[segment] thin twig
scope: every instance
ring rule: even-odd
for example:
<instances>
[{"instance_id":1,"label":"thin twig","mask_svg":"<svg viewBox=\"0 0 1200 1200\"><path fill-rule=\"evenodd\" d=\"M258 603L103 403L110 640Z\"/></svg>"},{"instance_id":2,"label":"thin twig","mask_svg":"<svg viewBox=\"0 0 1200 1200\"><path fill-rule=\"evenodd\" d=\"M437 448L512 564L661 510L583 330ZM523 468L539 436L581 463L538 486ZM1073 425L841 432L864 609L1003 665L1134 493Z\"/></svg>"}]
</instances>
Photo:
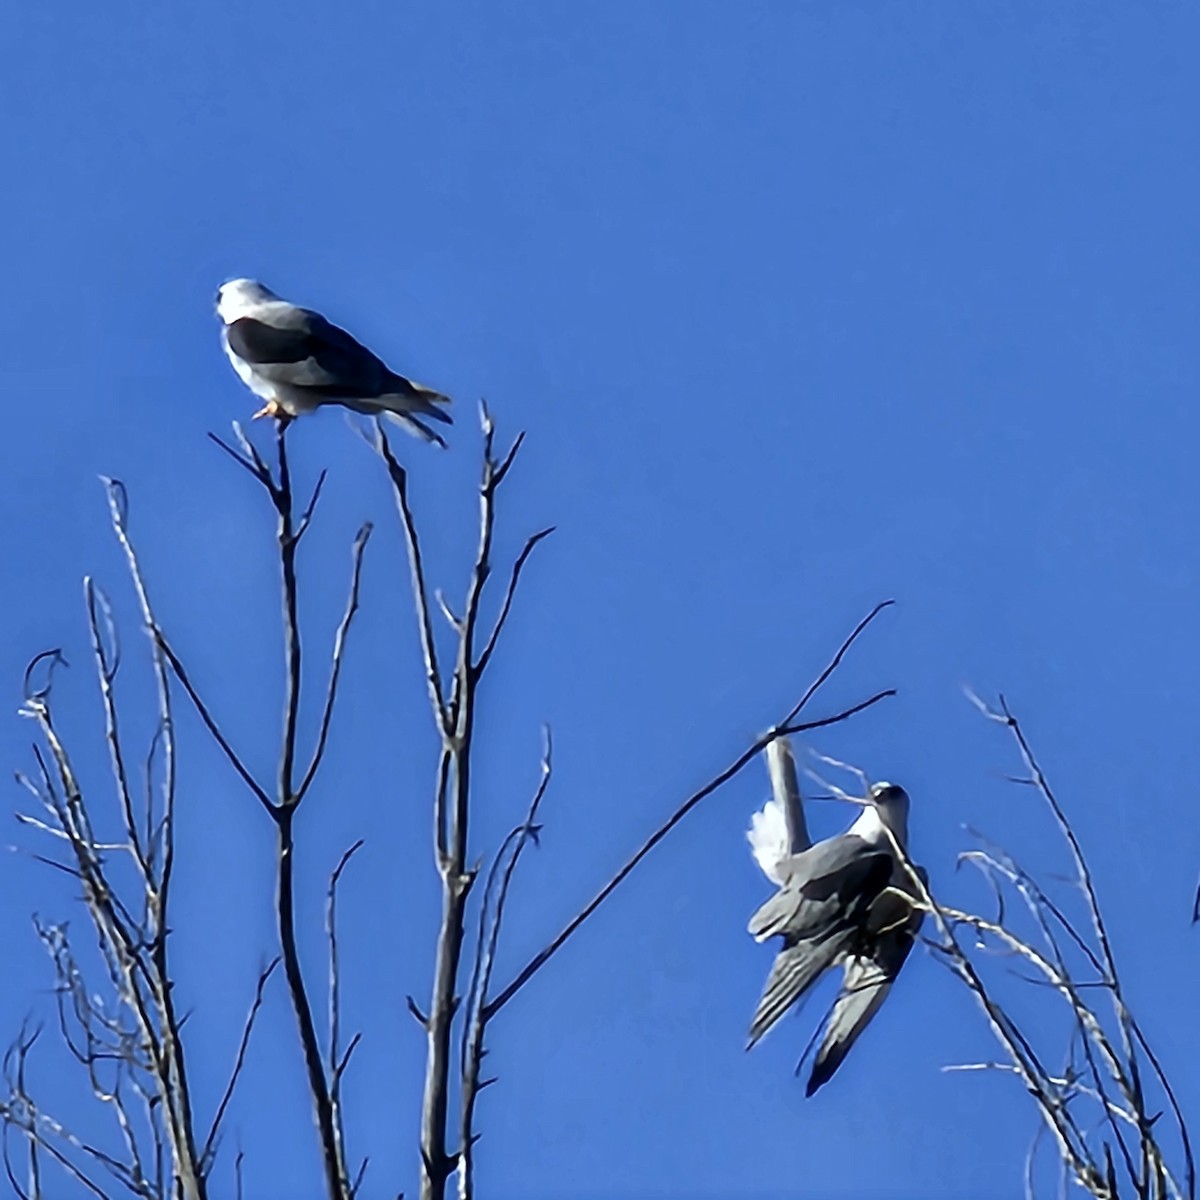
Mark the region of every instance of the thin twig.
<instances>
[{"instance_id":1,"label":"thin twig","mask_svg":"<svg viewBox=\"0 0 1200 1200\"><path fill-rule=\"evenodd\" d=\"M201 1167L206 1176L211 1170L216 1150L216 1142L226 1111L235 1091L238 1080L244 1068L248 1049L255 1022L263 1003L266 985L281 961L276 956L259 974L252 1003L247 1014L231 1074L215 1114L201 1154Z\"/></svg>"},{"instance_id":2,"label":"thin twig","mask_svg":"<svg viewBox=\"0 0 1200 1200\"><path fill-rule=\"evenodd\" d=\"M527 541L513 565L506 594L496 623L476 666L477 673L482 674L491 658L508 618L523 568L536 546L555 531L555 526L550 526L531 536Z\"/></svg>"},{"instance_id":3,"label":"thin twig","mask_svg":"<svg viewBox=\"0 0 1200 1200\"><path fill-rule=\"evenodd\" d=\"M345 610L336 632L333 645L331 670L316 745L308 768L297 791L297 802L302 799L312 784L324 755L336 700L348 633L358 608L361 576L364 553L372 530L371 523L366 523L360 528L352 547L352 578Z\"/></svg>"},{"instance_id":4,"label":"thin twig","mask_svg":"<svg viewBox=\"0 0 1200 1200\"><path fill-rule=\"evenodd\" d=\"M361 1037L357 1032L343 1056L340 1049L341 1006L340 999L341 984L337 924L337 904L338 884L347 865L365 842L359 839L343 853L331 875L327 891L326 928L329 951L329 1051L327 1071L339 1151L339 1160L345 1162L345 1132L341 1099L341 1084L349 1060ZM351 1184L351 1195L355 1190L355 1185Z\"/></svg>"},{"instance_id":5,"label":"thin twig","mask_svg":"<svg viewBox=\"0 0 1200 1200\"><path fill-rule=\"evenodd\" d=\"M252 775L221 730L194 686L182 662L172 648L161 630L154 630L156 639L172 670L188 696L206 728L244 783L268 813L274 817L275 805L266 791Z\"/></svg>"},{"instance_id":6,"label":"thin twig","mask_svg":"<svg viewBox=\"0 0 1200 1200\"><path fill-rule=\"evenodd\" d=\"M310 525L328 473L324 468L320 473L308 504L305 509L297 526L295 534L295 541L299 542L304 536Z\"/></svg>"},{"instance_id":7,"label":"thin twig","mask_svg":"<svg viewBox=\"0 0 1200 1200\"><path fill-rule=\"evenodd\" d=\"M245 457L215 434L209 432L207 436L231 458L240 466L247 471L261 484L269 488L273 486L268 469L254 450L256 461ZM246 440L243 444L250 448L250 443Z\"/></svg>"},{"instance_id":8,"label":"thin twig","mask_svg":"<svg viewBox=\"0 0 1200 1200\"><path fill-rule=\"evenodd\" d=\"M381 422L376 420L373 447L385 463L393 488L406 539L413 595L419 622L427 685L439 732L445 735L448 719L442 688L441 678L418 532L408 498L407 473L393 454L390 444Z\"/></svg>"},{"instance_id":9,"label":"thin twig","mask_svg":"<svg viewBox=\"0 0 1200 1200\"><path fill-rule=\"evenodd\" d=\"M509 891L516 868L524 847L538 836L538 812L553 775L553 745L549 725L544 728L544 744L539 781L522 824L509 833L493 861L484 887L463 1033L461 1063L461 1085L460 1156L457 1170L460 1200L471 1200L474 1191L473 1168L473 1147L478 1136L474 1127L474 1113L479 1094L487 1082L480 1079L486 1024L484 1010L493 970Z\"/></svg>"}]
</instances>

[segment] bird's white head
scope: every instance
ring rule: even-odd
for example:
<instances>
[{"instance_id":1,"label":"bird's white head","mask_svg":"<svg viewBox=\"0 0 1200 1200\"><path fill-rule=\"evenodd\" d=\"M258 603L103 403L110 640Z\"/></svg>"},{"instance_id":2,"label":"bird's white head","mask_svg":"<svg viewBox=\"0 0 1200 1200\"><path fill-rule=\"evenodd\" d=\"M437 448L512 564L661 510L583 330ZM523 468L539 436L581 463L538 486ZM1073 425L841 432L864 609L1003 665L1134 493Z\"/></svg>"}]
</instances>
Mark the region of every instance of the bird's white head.
<instances>
[{"instance_id":1,"label":"bird's white head","mask_svg":"<svg viewBox=\"0 0 1200 1200\"><path fill-rule=\"evenodd\" d=\"M279 300L278 296L258 281L244 278L239 278L225 282L218 290L216 301L216 311L223 323L227 325L247 315L255 308L265 303Z\"/></svg>"},{"instance_id":2,"label":"bird's white head","mask_svg":"<svg viewBox=\"0 0 1200 1200\"><path fill-rule=\"evenodd\" d=\"M880 819L892 832L902 846L906 844L907 836L907 824L910 802L909 797L903 788L890 782L882 781L871 786L869 797Z\"/></svg>"}]
</instances>

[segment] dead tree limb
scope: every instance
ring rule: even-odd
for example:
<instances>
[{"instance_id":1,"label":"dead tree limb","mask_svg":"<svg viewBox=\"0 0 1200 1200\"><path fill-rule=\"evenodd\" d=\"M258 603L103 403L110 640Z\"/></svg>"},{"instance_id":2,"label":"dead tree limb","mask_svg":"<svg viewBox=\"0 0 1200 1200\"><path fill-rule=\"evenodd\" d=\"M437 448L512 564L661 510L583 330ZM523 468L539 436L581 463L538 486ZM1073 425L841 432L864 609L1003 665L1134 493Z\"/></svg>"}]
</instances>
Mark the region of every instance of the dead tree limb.
<instances>
[{"instance_id":1,"label":"dead tree limb","mask_svg":"<svg viewBox=\"0 0 1200 1200\"><path fill-rule=\"evenodd\" d=\"M337 919L338 886L343 873L364 842L360 838L343 853L331 874L327 891L326 928L328 947L329 995L329 1045L327 1069L336 1135L338 1140L340 1158L345 1161L345 1131L342 1104L342 1082L351 1059L361 1039L361 1034L355 1032L344 1052L341 1048L341 977ZM350 1188L352 1198L357 1193L367 1162L365 1157Z\"/></svg>"},{"instance_id":2,"label":"dead tree limb","mask_svg":"<svg viewBox=\"0 0 1200 1200\"><path fill-rule=\"evenodd\" d=\"M169 900L174 860L175 736L168 670L156 644L151 649L158 708L157 726L146 759L144 797L137 797L120 721L116 687L123 660L117 624L107 595L88 577L84 582L84 598L116 794L119 834L108 840L101 838L65 739L52 715L50 675L42 687L31 685L39 660L52 668L62 655L39 655L26 673L26 701L21 713L35 723L42 746L35 746L36 775L19 777L44 810L42 819L23 814L23 824L51 836L67 860L46 859L76 879L97 937L111 1000L88 984L72 950L66 926L36 921L37 931L54 965L60 1030L66 1045L85 1072L94 1098L112 1113L122 1150L115 1154L82 1142L37 1106L26 1082L26 1061L34 1041L20 1037L9 1052L9 1099L0 1111L7 1125L21 1129L31 1148L30 1187L41 1190L40 1151L86 1186L97 1189L96 1167L137 1196L203 1200L207 1193L205 1162L197 1147L184 1051L169 964ZM104 480L114 531L123 550L145 628L154 630L156 623L140 566L128 534L128 500L119 481ZM132 867L134 887L128 886L122 858Z\"/></svg>"},{"instance_id":3,"label":"dead tree limb","mask_svg":"<svg viewBox=\"0 0 1200 1200\"><path fill-rule=\"evenodd\" d=\"M434 854L442 890L442 912L437 939L432 993L428 1013L420 1016L428 1040L420 1142L421 1160L420 1193L422 1200L440 1200L460 1155L447 1147L453 1023L461 1001L457 989L464 947L467 902L476 874L467 861L476 692L508 616L523 567L536 546L553 531L549 527L528 538L512 569L507 591L492 629L481 638L482 605L485 585L493 570L492 557L498 492L521 447L525 435L519 434L502 458L495 451L495 426L486 405L481 404L482 454L481 459L478 542L461 617L452 621L457 639L452 672L447 682L442 676L418 529L410 500L407 474L393 452L382 424L376 422L372 444L387 469L404 531L432 714L441 742L434 792Z\"/></svg>"},{"instance_id":4,"label":"dead tree limb","mask_svg":"<svg viewBox=\"0 0 1200 1200\"><path fill-rule=\"evenodd\" d=\"M281 584L285 698L276 787L273 798L245 766L158 625L153 626L156 642L211 735L276 825L276 914L281 960L296 1022L320 1144L327 1194L331 1200L352 1200L352 1189L334 1095L337 1078L327 1068L318 1037L309 992L302 973L295 924L295 820L299 807L315 780L325 753L340 681L347 637L358 608L363 560L372 527L365 523L352 544L352 569L346 609L335 634L331 664L316 744L306 769L300 770L298 729L302 692L303 653L298 614L299 591L297 552L315 513L326 476L322 471L304 508L297 510L287 450L288 421L276 421L276 464L274 471L236 423L234 429L240 450L211 434L211 439L261 485L276 512Z\"/></svg>"},{"instance_id":5,"label":"dead tree limb","mask_svg":"<svg viewBox=\"0 0 1200 1200\"><path fill-rule=\"evenodd\" d=\"M989 918L938 903L894 838L893 851L906 865L916 895L934 920L936 936L928 941L935 955L974 996L1005 1056L1004 1061L966 1064L948 1069L1014 1074L1035 1102L1041 1129L1051 1134L1064 1176L1097 1200L1131 1196L1143 1200L1195 1200L1195 1167L1187 1126L1171 1085L1125 1000L1095 886L1077 834L1049 785L1017 721L1001 697L998 711L976 702L982 712L1011 731L1029 775L1024 781L1042 797L1066 846L1075 871L1074 887L1084 900L1088 924L1081 927L1010 853L988 842L960 857L981 872L997 905L997 917ZM1024 985L1058 997L1068 1009L1072 1029L1063 1069L1052 1069L1049 1056L1062 1061L1062 1050L1046 1045L1045 1022L1018 1018L1004 997L1008 988ZM1035 1138L1026 1163L1026 1193L1032 1197L1036 1179L1035 1160L1040 1138ZM1002 980L991 980L998 957L1010 968ZM1014 973L1010 965L1019 961L1034 969L1032 978ZM1174 1124L1175 1149L1167 1144L1167 1130ZM974 940L964 945L962 930L970 931ZM1161 1122L1165 1110L1171 1112L1173 1122ZM1018 904L1005 903L1005 895L1013 895Z\"/></svg>"},{"instance_id":6,"label":"dead tree limb","mask_svg":"<svg viewBox=\"0 0 1200 1200\"><path fill-rule=\"evenodd\" d=\"M524 820L508 834L494 858L488 873L481 905L463 1030L460 1066L461 1084L459 1138L458 1188L460 1200L471 1200L474 1195L474 1146L479 1137L475 1122L476 1103L483 1089L495 1082L495 1078L481 1078L481 1068L486 1051L484 1041L487 1021L484 1012L509 892L517 865L526 844L537 843L539 831L538 814L553 774L552 736L547 725L539 780Z\"/></svg>"}]
</instances>

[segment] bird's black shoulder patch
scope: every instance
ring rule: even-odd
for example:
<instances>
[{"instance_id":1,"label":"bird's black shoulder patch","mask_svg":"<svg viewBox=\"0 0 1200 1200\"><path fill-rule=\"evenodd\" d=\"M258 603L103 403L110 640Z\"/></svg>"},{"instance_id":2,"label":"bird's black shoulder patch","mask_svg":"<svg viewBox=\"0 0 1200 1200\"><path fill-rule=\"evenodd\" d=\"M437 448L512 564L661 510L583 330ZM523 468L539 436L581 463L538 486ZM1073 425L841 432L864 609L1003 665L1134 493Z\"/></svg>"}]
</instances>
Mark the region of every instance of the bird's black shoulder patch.
<instances>
[{"instance_id":1,"label":"bird's black shoulder patch","mask_svg":"<svg viewBox=\"0 0 1200 1200\"><path fill-rule=\"evenodd\" d=\"M250 363L294 363L311 357L313 350L311 337L305 331L293 329L281 329L250 317L243 317L228 325L226 331L230 348L237 356Z\"/></svg>"}]
</instances>

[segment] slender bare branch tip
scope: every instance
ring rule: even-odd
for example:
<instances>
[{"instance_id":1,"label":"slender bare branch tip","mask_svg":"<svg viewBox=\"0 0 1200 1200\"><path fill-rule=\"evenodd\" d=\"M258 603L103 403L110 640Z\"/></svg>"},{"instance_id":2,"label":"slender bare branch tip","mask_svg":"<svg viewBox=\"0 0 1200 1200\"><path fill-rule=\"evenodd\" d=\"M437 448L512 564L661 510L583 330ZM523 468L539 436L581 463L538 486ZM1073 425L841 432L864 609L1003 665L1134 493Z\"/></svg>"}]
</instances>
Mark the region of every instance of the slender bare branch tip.
<instances>
[{"instance_id":1,"label":"slender bare branch tip","mask_svg":"<svg viewBox=\"0 0 1200 1200\"><path fill-rule=\"evenodd\" d=\"M263 486L275 497L276 493L276 486L267 467L257 455L252 459L245 457L221 438L210 431L207 436L213 442L235 462L245 470Z\"/></svg>"},{"instance_id":2,"label":"slender bare branch tip","mask_svg":"<svg viewBox=\"0 0 1200 1200\"><path fill-rule=\"evenodd\" d=\"M331 891L336 888L342 873L353 857L365 843L365 838L360 838L344 851L331 875L329 887Z\"/></svg>"},{"instance_id":3,"label":"slender bare branch tip","mask_svg":"<svg viewBox=\"0 0 1200 1200\"><path fill-rule=\"evenodd\" d=\"M438 588L434 593L435 600L448 624L454 632L461 635L463 631L463 623L452 611L442 589Z\"/></svg>"},{"instance_id":4,"label":"slender bare branch tip","mask_svg":"<svg viewBox=\"0 0 1200 1200\"><path fill-rule=\"evenodd\" d=\"M839 667L848 652L882 612L896 602L891 599L887 599L876 604L872 610L862 619L845 639L831 659L805 691L799 700L777 726L786 732L795 719Z\"/></svg>"},{"instance_id":5,"label":"slender bare branch tip","mask_svg":"<svg viewBox=\"0 0 1200 1200\"><path fill-rule=\"evenodd\" d=\"M522 446L526 436L525 432L521 431L517 435L502 461L493 465L493 471L491 481L491 490L493 491L500 486L513 464Z\"/></svg>"},{"instance_id":6,"label":"slender bare branch tip","mask_svg":"<svg viewBox=\"0 0 1200 1200\"><path fill-rule=\"evenodd\" d=\"M361 1031L354 1034L345 1051L334 1068L333 1079L339 1082L345 1074L353 1054L361 1042L363 1037Z\"/></svg>"},{"instance_id":7,"label":"slender bare branch tip","mask_svg":"<svg viewBox=\"0 0 1200 1200\"><path fill-rule=\"evenodd\" d=\"M876 693L867 699L847 708L832 716L811 721L794 723L776 727L770 740L775 740L781 736L788 736L830 726L847 720L886 699L895 697L898 693L898 689L890 688Z\"/></svg>"},{"instance_id":8,"label":"slender bare branch tip","mask_svg":"<svg viewBox=\"0 0 1200 1200\"><path fill-rule=\"evenodd\" d=\"M234 435L246 456L252 460L261 461L258 451L246 433L244 425L241 421L233 419L231 425Z\"/></svg>"},{"instance_id":9,"label":"slender bare branch tip","mask_svg":"<svg viewBox=\"0 0 1200 1200\"><path fill-rule=\"evenodd\" d=\"M48 698L52 686L54 669L61 667L69 669L70 665L63 654L61 648L55 648L38 653L26 666L23 678L23 691L26 703L43 702ZM45 683L40 689L33 686L33 677L35 672L43 663L47 663Z\"/></svg>"},{"instance_id":10,"label":"slender bare branch tip","mask_svg":"<svg viewBox=\"0 0 1200 1200\"><path fill-rule=\"evenodd\" d=\"M416 1021L423 1029L428 1030L429 1021L426 1015L422 1012L417 1003L411 994L406 994L406 1004L409 1011Z\"/></svg>"},{"instance_id":11,"label":"slender bare branch tip","mask_svg":"<svg viewBox=\"0 0 1200 1200\"><path fill-rule=\"evenodd\" d=\"M321 469L309 501L302 514L293 536L293 542L299 542L309 528L322 492L328 473L328 469Z\"/></svg>"},{"instance_id":12,"label":"slender bare branch tip","mask_svg":"<svg viewBox=\"0 0 1200 1200\"><path fill-rule=\"evenodd\" d=\"M105 488L114 522L122 528L126 525L128 517L128 493L125 485L122 480L100 474L99 478Z\"/></svg>"}]
</instances>

